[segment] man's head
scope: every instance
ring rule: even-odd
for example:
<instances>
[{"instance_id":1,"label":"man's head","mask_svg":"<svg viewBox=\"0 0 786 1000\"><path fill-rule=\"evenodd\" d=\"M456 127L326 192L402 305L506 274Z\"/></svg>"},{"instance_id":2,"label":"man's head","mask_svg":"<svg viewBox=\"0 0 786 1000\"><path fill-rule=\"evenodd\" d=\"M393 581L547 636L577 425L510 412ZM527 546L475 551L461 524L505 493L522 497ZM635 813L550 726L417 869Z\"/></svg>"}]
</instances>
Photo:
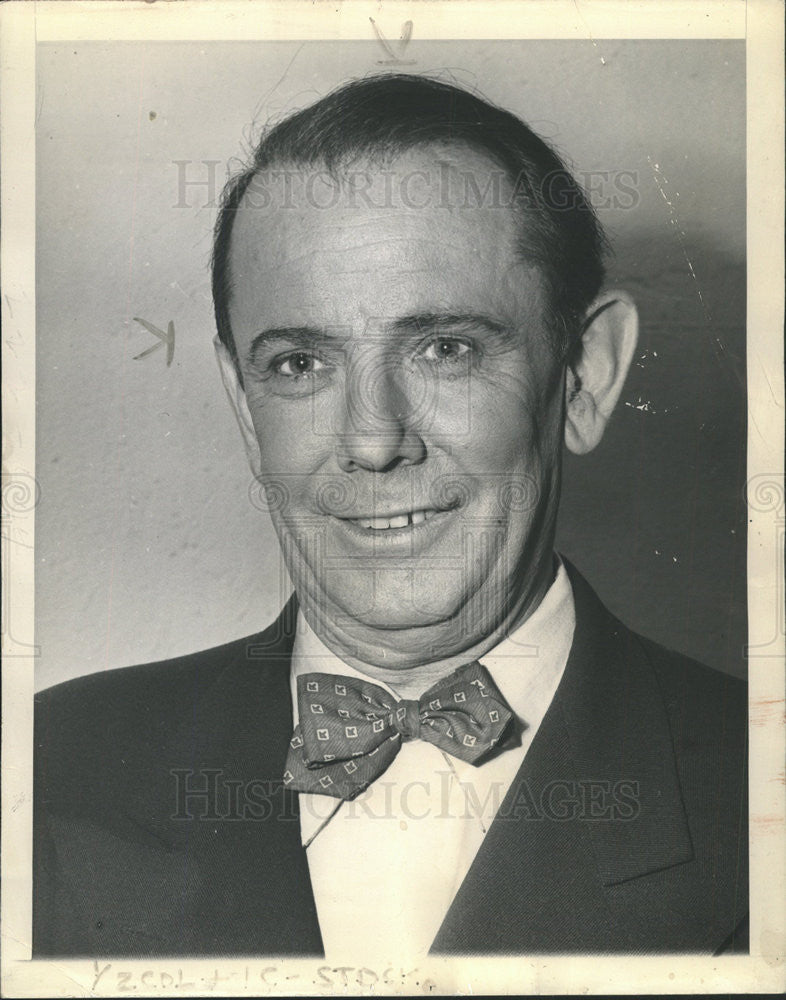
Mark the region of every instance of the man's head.
<instances>
[{"instance_id":1,"label":"man's head","mask_svg":"<svg viewBox=\"0 0 786 1000\"><path fill-rule=\"evenodd\" d=\"M549 285L549 304L559 351L567 351L603 281L605 238L587 198L556 153L519 118L458 87L420 76L387 74L347 84L302 111L294 113L270 129L259 142L251 164L228 184L216 225L213 268L213 289L218 335L233 356L235 351L228 309L232 280L228 265L230 239L236 213L254 179L288 167L309 167L335 174L363 160L380 162L417 147L465 148L477 152L497 168L489 190L478 190L466 185L454 194L466 201L499 199L499 182L504 175L511 186L511 209L526 212L527 225L521 229L521 252L528 261L538 263ZM435 177L429 193L433 198L446 197ZM283 188L288 179L279 175L278 184Z\"/></svg>"},{"instance_id":2,"label":"man's head","mask_svg":"<svg viewBox=\"0 0 786 1000\"><path fill-rule=\"evenodd\" d=\"M456 88L418 77L386 76L351 84L275 126L260 143L252 167L231 185L217 224L213 279L222 373L243 430L253 470L269 491L273 520L305 613L324 640L345 658L386 670L478 654L539 602L550 576L563 440L576 452L594 448L616 400L635 344L635 313L624 295L601 296L603 240L594 213L556 155L517 118Z\"/></svg>"}]
</instances>

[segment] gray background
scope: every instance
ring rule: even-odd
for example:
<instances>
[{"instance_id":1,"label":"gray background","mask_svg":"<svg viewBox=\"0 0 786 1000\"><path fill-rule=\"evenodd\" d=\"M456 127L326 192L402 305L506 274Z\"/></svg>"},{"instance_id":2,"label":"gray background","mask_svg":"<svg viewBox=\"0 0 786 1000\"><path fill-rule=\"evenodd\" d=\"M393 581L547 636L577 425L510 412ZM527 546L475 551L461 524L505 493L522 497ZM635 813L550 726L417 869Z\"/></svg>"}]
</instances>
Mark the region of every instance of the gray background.
<instances>
[{"instance_id":1,"label":"gray background","mask_svg":"<svg viewBox=\"0 0 786 1000\"><path fill-rule=\"evenodd\" d=\"M57 43L37 47L37 471L42 496L36 514L36 687L95 671L185 653L258 630L276 614L289 592L271 525L250 499L250 475L213 358L208 264L215 207L211 200L265 122L311 102L345 79L381 70L385 54L376 41L340 43ZM440 73L517 112L562 152L580 175L623 170L637 175L635 206L598 209L616 249L610 278L634 294L642 317L640 348L620 405L600 449L586 457L567 459L559 547L581 569L615 613L637 630L735 674L744 673L745 612L745 78L743 41L633 41L419 42L416 37L405 50L406 72ZM156 341L133 318L176 329L174 364L167 368L163 350L132 360ZM208 180L212 160L217 184L181 188L181 179Z\"/></svg>"}]
</instances>

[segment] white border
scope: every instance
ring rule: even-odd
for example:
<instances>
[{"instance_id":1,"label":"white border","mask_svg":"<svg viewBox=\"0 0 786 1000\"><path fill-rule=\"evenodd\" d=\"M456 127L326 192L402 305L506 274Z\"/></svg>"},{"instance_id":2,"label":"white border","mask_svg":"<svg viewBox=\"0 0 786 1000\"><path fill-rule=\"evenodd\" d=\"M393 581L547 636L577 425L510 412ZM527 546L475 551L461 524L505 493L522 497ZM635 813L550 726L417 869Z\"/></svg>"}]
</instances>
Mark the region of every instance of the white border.
<instances>
[{"instance_id":1,"label":"white border","mask_svg":"<svg viewBox=\"0 0 786 1000\"><path fill-rule=\"evenodd\" d=\"M24 485L35 472L34 145L36 41L91 39L150 39L175 40L369 38L369 17L394 26L412 18L419 38L747 38L748 222L749 554L751 746L751 955L718 958L562 956L433 960L405 976L393 969L373 988L358 984L358 972L331 972L325 963L264 959L157 961L30 961L31 759L32 658L16 655L5 660L3 676L3 759L2 958L4 996L113 996L126 989L138 996L269 995L528 993L780 992L786 988L786 884L783 686L782 584L777 550L784 532L783 435L783 29L781 0L659 0L527 0L414 0L392 3L296 0L96 2L14 3L1 6L2 217L4 460L4 512L7 484L22 507L3 537L10 630L3 633L6 652L24 651L20 642L33 639L33 508L24 506Z\"/></svg>"},{"instance_id":2,"label":"white border","mask_svg":"<svg viewBox=\"0 0 786 1000\"><path fill-rule=\"evenodd\" d=\"M398 26L408 19L416 20L418 38L483 39L526 38L739 38L745 35L746 4L740 0L525 0L397 0L393 2L368 2L364 0L249 0L173 0L151 4L137 1L96 0L72 3L44 2L36 4L36 33L38 41L106 39L119 40L142 40L152 37L163 40L240 40L369 39L369 16Z\"/></svg>"},{"instance_id":3,"label":"white border","mask_svg":"<svg viewBox=\"0 0 786 1000\"><path fill-rule=\"evenodd\" d=\"M783 248L784 190L783 10L778 3L750 3L747 20L747 183L748 317L747 321L748 447L748 567L749 644L751 899L758 904L751 909L751 951L780 956L781 989L785 989L786 935L786 852L784 848L786 733L783 715L784 615L784 588L782 550L786 520L786 490L784 484L784 342L784 252Z\"/></svg>"}]
</instances>

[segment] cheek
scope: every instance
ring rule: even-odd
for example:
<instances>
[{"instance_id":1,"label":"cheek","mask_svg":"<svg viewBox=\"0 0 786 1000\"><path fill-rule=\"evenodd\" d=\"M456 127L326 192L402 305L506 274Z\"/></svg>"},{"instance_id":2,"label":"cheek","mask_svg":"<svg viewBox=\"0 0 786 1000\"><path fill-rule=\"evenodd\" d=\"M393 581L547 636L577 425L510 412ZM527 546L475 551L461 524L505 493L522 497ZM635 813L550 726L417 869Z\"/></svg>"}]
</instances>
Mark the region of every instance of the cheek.
<instances>
[{"instance_id":1,"label":"cheek","mask_svg":"<svg viewBox=\"0 0 786 1000\"><path fill-rule=\"evenodd\" d=\"M472 430L463 448L454 451L456 460L467 474L479 477L480 501L486 511L499 518L506 531L527 532L538 511L553 496L553 484L561 450L561 437L559 433L559 416L554 407L545 406L538 410L526 400L519 399L514 405L501 405L499 397L483 408L478 407L473 414Z\"/></svg>"},{"instance_id":2,"label":"cheek","mask_svg":"<svg viewBox=\"0 0 786 1000\"><path fill-rule=\"evenodd\" d=\"M527 462L535 444L538 431L537 423L533 418L529 404L526 400L505 398L498 395L473 406L470 416L471 420L466 449L467 455L472 455L478 470L513 470Z\"/></svg>"},{"instance_id":3,"label":"cheek","mask_svg":"<svg viewBox=\"0 0 786 1000\"><path fill-rule=\"evenodd\" d=\"M495 455L500 455L514 467L525 461L540 461L548 465L552 458L558 459L561 449L562 427L562 411L559 381L547 372L538 373L537 379L528 372L489 394L482 416L490 428L488 439Z\"/></svg>"},{"instance_id":4,"label":"cheek","mask_svg":"<svg viewBox=\"0 0 786 1000\"><path fill-rule=\"evenodd\" d=\"M308 471L320 442L320 436L315 429L314 413L308 402L299 401L294 406L291 401L284 402L279 399L263 400L250 400L249 406L260 453L263 474L270 475L286 471Z\"/></svg>"}]
</instances>

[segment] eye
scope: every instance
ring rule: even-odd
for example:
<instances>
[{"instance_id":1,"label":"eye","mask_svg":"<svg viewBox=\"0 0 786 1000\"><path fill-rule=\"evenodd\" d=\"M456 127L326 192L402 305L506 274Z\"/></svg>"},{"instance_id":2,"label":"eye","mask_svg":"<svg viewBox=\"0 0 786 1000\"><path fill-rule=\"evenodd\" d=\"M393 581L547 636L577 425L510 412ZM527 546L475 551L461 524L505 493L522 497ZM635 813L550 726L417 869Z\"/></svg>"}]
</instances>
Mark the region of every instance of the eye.
<instances>
[{"instance_id":1,"label":"eye","mask_svg":"<svg viewBox=\"0 0 786 1000\"><path fill-rule=\"evenodd\" d=\"M297 351L278 358L273 362L272 367L277 374L291 378L312 375L326 367L324 363L312 354L301 351Z\"/></svg>"},{"instance_id":2,"label":"eye","mask_svg":"<svg viewBox=\"0 0 786 1000\"><path fill-rule=\"evenodd\" d=\"M435 339L426 345L422 352L422 356L428 360L443 363L454 363L463 359L471 352L471 346L465 341L450 337L441 337Z\"/></svg>"}]
</instances>

